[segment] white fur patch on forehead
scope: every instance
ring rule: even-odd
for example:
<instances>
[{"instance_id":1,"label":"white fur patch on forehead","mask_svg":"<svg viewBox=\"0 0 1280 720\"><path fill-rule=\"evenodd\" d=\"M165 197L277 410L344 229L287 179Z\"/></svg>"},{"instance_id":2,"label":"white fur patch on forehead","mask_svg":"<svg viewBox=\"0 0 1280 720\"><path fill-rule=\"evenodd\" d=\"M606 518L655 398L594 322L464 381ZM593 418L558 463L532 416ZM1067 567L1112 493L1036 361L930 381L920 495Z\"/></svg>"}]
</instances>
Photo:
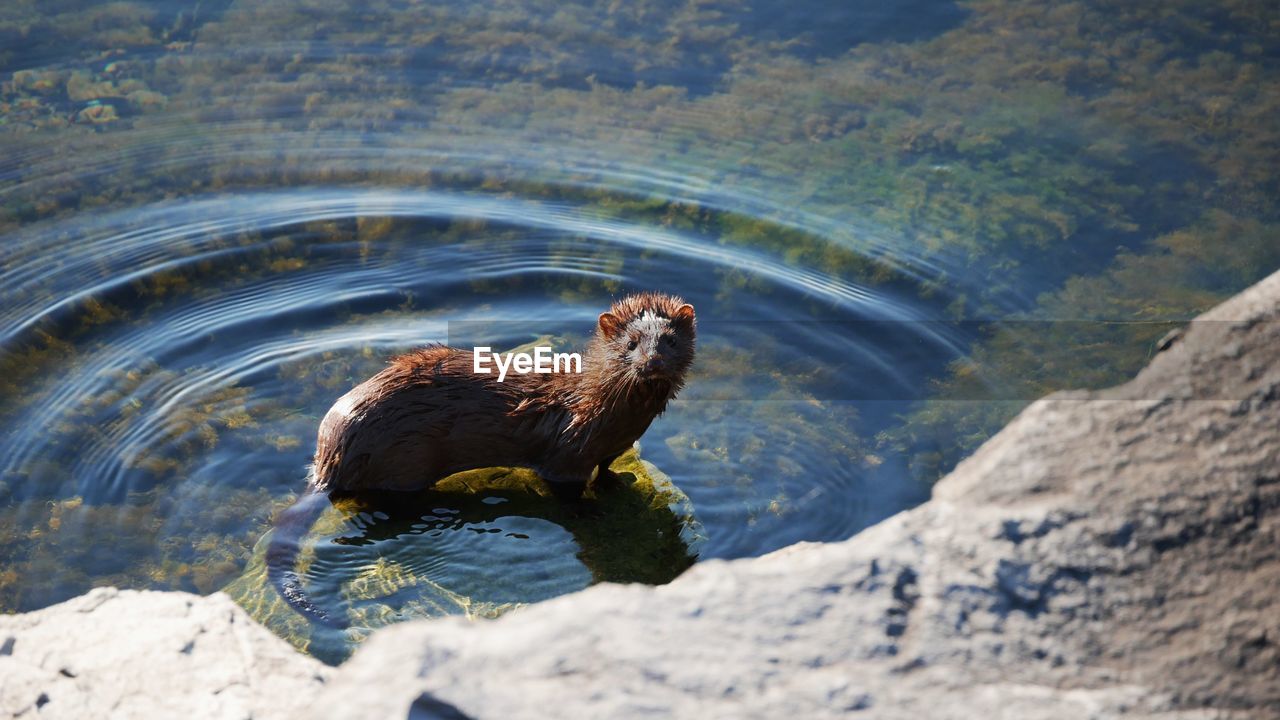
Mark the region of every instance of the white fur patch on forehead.
<instances>
[{"instance_id":1,"label":"white fur patch on forehead","mask_svg":"<svg viewBox=\"0 0 1280 720\"><path fill-rule=\"evenodd\" d=\"M628 325L628 329L640 332L645 334L658 335L665 331L670 325L670 319L660 316L650 309L633 319Z\"/></svg>"}]
</instances>

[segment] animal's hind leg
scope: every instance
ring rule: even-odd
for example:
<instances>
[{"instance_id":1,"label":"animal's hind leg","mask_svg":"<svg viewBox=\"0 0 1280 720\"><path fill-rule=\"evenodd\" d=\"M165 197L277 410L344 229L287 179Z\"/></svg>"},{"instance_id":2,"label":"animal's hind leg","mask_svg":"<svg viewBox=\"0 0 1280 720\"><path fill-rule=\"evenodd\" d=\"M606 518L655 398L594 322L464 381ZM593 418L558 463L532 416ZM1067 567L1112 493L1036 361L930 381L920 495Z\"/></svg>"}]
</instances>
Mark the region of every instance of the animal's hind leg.
<instances>
[{"instance_id":1,"label":"animal's hind leg","mask_svg":"<svg viewBox=\"0 0 1280 720\"><path fill-rule=\"evenodd\" d=\"M623 453L618 453L604 460L597 466L595 474L591 484L594 489L601 489L621 487L625 484L620 475L609 469L611 465Z\"/></svg>"}]
</instances>

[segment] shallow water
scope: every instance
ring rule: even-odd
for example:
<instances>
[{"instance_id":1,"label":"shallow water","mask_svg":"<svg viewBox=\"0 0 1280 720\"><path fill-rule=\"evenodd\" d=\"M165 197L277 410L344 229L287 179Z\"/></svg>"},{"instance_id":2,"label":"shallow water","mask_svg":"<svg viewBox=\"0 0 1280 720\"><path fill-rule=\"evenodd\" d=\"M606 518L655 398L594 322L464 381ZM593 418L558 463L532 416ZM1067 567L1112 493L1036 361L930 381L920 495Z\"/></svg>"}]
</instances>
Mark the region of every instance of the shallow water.
<instances>
[{"instance_id":1,"label":"shallow water","mask_svg":"<svg viewBox=\"0 0 1280 720\"><path fill-rule=\"evenodd\" d=\"M1113 383L1142 362L1165 329L1276 267L1269 109L1275 101L1276 36L1234 5L1204 19L1192 5L1157 19L1080 5L1069 18L1033 4L855 3L838 12L814 3L575 5L540 3L155 3L16 5L0 14L4 74L0 308L0 609L38 608L103 584L213 592L239 576L270 519L302 487L318 421L333 400L400 351L431 341L511 347L548 335L580 344L612 297L649 288L683 294L699 311L699 358L687 390L643 438L640 452L688 496L698 531L689 551L704 559L755 556L801 540L836 541L923 499L938 475L1026 401L1057 387ZM393 556L456 593L496 605L538 601L591 583L574 538L553 521L484 512L420 532L393 534L314 564L308 581L324 588ZM1068 40L1073 33L1114 52L1102 67Z\"/></svg>"}]
</instances>

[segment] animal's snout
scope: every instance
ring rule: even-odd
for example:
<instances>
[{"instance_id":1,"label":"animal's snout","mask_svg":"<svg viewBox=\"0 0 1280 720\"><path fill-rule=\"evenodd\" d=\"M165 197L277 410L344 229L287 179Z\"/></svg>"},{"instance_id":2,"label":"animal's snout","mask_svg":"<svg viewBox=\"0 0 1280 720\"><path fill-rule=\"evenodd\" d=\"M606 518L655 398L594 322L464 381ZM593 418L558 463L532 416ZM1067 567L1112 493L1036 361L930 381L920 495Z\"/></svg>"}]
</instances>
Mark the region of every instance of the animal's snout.
<instances>
[{"instance_id":1,"label":"animal's snout","mask_svg":"<svg viewBox=\"0 0 1280 720\"><path fill-rule=\"evenodd\" d=\"M648 359L644 367L647 372L658 372L665 369L665 361L660 357L655 356Z\"/></svg>"}]
</instances>

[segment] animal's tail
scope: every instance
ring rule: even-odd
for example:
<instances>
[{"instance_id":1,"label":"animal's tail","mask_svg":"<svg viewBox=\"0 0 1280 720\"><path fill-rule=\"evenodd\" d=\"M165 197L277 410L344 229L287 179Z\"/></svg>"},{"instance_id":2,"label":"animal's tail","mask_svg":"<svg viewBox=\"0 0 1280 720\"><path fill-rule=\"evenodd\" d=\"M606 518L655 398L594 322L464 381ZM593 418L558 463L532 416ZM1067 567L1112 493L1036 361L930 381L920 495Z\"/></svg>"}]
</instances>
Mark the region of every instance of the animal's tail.
<instances>
[{"instance_id":1,"label":"animal's tail","mask_svg":"<svg viewBox=\"0 0 1280 720\"><path fill-rule=\"evenodd\" d=\"M292 608L312 620L337 629L345 629L350 625L345 618L331 615L311 601L304 591L301 579L295 569L296 561L300 551L300 541L322 513L328 502L327 494L308 490L296 503L281 513L277 519L273 533L266 552L268 578L279 594Z\"/></svg>"}]
</instances>

